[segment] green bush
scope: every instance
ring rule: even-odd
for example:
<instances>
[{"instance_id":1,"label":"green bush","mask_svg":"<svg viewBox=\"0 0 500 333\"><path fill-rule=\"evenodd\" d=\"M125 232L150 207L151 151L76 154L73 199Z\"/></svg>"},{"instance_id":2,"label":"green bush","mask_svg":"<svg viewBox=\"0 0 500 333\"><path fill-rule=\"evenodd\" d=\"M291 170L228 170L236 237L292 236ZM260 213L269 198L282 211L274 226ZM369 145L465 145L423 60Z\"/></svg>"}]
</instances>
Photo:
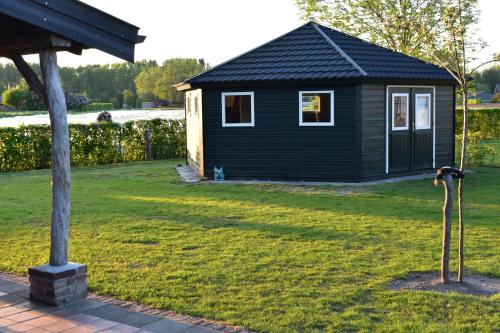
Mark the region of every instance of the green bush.
<instances>
[{"instance_id":1,"label":"green bush","mask_svg":"<svg viewBox=\"0 0 500 333\"><path fill-rule=\"evenodd\" d=\"M475 133L482 139L489 139L500 138L500 108L491 108L487 109L475 109L469 110L469 129L470 133ZM462 109L457 109L456 114L456 134L462 134L463 117L463 113Z\"/></svg>"},{"instance_id":2,"label":"green bush","mask_svg":"<svg viewBox=\"0 0 500 333\"><path fill-rule=\"evenodd\" d=\"M152 156L155 160L185 156L186 135L185 124L181 121L156 119L142 121L128 122L122 125L113 123L94 124L84 125L70 124L70 142L71 162L72 166L83 166L107 164L132 161L143 161L145 157L145 143L144 134L147 127L151 130L151 142ZM0 128L0 171L4 172L11 171L19 171L49 168L51 164L51 135L50 126L24 126L17 128Z\"/></svg>"},{"instance_id":3,"label":"green bush","mask_svg":"<svg viewBox=\"0 0 500 333\"><path fill-rule=\"evenodd\" d=\"M84 106L83 105L82 111L92 112L93 111L107 111L115 109L113 103L92 103Z\"/></svg>"}]
</instances>

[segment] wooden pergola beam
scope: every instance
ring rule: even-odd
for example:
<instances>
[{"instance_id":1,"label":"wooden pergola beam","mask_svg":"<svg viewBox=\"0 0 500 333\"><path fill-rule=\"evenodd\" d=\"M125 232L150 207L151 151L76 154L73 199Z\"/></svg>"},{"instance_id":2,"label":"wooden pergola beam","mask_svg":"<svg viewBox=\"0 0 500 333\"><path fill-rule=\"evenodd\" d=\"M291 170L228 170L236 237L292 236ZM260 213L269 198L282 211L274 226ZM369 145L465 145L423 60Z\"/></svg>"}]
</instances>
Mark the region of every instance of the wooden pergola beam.
<instances>
[{"instance_id":1,"label":"wooden pergola beam","mask_svg":"<svg viewBox=\"0 0 500 333\"><path fill-rule=\"evenodd\" d=\"M21 54L15 51L12 51L9 58L12 60L19 71L25 79L32 90L39 96L42 101L47 105L47 101L44 84L41 82L38 76L24 59Z\"/></svg>"},{"instance_id":2,"label":"wooden pergola beam","mask_svg":"<svg viewBox=\"0 0 500 333\"><path fill-rule=\"evenodd\" d=\"M12 38L2 39L0 45L0 57L9 57L14 52L22 55L33 54L38 54L40 49L52 48L58 51L67 51L81 56L82 51L85 47L84 46L53 34L31 33L33 34L26 34Z\"/></svg>"}]
</instances>

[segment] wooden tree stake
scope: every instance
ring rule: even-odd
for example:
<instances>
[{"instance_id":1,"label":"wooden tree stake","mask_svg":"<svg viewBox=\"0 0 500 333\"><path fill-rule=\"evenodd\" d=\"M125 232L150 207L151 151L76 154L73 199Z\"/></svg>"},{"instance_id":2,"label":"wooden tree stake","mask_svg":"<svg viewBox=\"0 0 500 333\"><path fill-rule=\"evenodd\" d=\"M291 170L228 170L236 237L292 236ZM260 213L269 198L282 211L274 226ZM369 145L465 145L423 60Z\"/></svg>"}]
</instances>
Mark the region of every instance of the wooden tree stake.
<instances>
[{"instance_id":1,"label":"wooden tree stake","mask_svg":"<svg viewBox=\"0 0 500 333\"><path fill-rule=\"evenodd\" d=\"M439 174L439 170L435 182L437 186L438 180L442 181L445 191L445 199L443 209L443 233L442 244L441 267L441 283L445 284L449 283L450 270L449 269L450 252L451 232L451 228L453 212L453 207L454 187L452 175L451 173L447 173Z\"/></svg>"},{"instance_id":2,"label":"wooden tree stake","mask_svg":"<svg viewBox=\"0 0 500 333\"><path fill-rule=\"evenodd\" d=\"M51 231L50 265L55 266L62 266L68 263L68 239L70 216L70 154L69 131L67 121L67 112L65 98L62 88L57 66L57 55L55 50L50 49L40 50L40 63L49 112L52 136L52 208Z\"/></svg>"}]
</instances>

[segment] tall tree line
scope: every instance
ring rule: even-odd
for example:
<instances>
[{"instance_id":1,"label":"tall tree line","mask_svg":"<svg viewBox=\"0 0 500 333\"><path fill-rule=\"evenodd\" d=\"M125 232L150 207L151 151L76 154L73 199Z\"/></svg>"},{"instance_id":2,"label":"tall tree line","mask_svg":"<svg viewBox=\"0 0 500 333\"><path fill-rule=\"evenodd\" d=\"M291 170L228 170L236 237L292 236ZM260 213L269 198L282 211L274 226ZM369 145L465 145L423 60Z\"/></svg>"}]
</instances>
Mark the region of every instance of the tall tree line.
<instances>
[{"instance_id":1,"label":"tall tree line","mask_svg":"<svg viewBox=\"0 0 500 333\"><path fill-rule=\"evenodd\" d=\"M125 104L131 107L139 106L141 101L150 101L158 99L163 99L178 103L182 101L182 96L174 89L172 85L200 72L208 67L202 59L179 58L166 60L161 66L155 60L144 60L133 63L121 63L102 65L90 65L75 67L63 67L59 69L64 91L70 94L84 94L94 102L112 102L117 108ZM0 64L0 96L3 91L16 87L24 87L21 76L13 64ZM30 64L35 72L40 74L40 66L36 64Z\"/></svg>"}]
</instances>

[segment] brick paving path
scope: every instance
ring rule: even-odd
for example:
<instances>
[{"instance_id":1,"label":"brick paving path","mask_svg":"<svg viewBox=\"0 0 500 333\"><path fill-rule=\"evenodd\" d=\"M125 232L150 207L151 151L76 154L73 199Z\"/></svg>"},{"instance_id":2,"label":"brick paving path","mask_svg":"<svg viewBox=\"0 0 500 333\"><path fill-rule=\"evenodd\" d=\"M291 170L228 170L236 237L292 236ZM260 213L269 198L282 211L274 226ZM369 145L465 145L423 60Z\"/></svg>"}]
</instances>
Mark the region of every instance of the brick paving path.
<instances>
[{"instance_id":1,"label":"brick paving path","mask_svg":"<svg viewBox=\"0 0 500 333\"><path fill-rule=\"evenodd\" d=\"M143 312L134 311L133 309L140 309L139 305L129 302L117 301L111 298L98 296L70 305L62 307L52 307L28 301L29 287L24 278L8 277L4 273L0 278L0 332L4 333L19 332L42 333L54 332L71 333L88 333L92 332L111 333L130 333L134 332L147 333L209 333L217 331L232 332L249 332L243 328L225 326L201 319L194 319L188 316L173 315L170 311L166 313L171 317L193 319L190 323L172 319L160 315L163 311L142 306Z\"/></svg>"}]
</instances>

